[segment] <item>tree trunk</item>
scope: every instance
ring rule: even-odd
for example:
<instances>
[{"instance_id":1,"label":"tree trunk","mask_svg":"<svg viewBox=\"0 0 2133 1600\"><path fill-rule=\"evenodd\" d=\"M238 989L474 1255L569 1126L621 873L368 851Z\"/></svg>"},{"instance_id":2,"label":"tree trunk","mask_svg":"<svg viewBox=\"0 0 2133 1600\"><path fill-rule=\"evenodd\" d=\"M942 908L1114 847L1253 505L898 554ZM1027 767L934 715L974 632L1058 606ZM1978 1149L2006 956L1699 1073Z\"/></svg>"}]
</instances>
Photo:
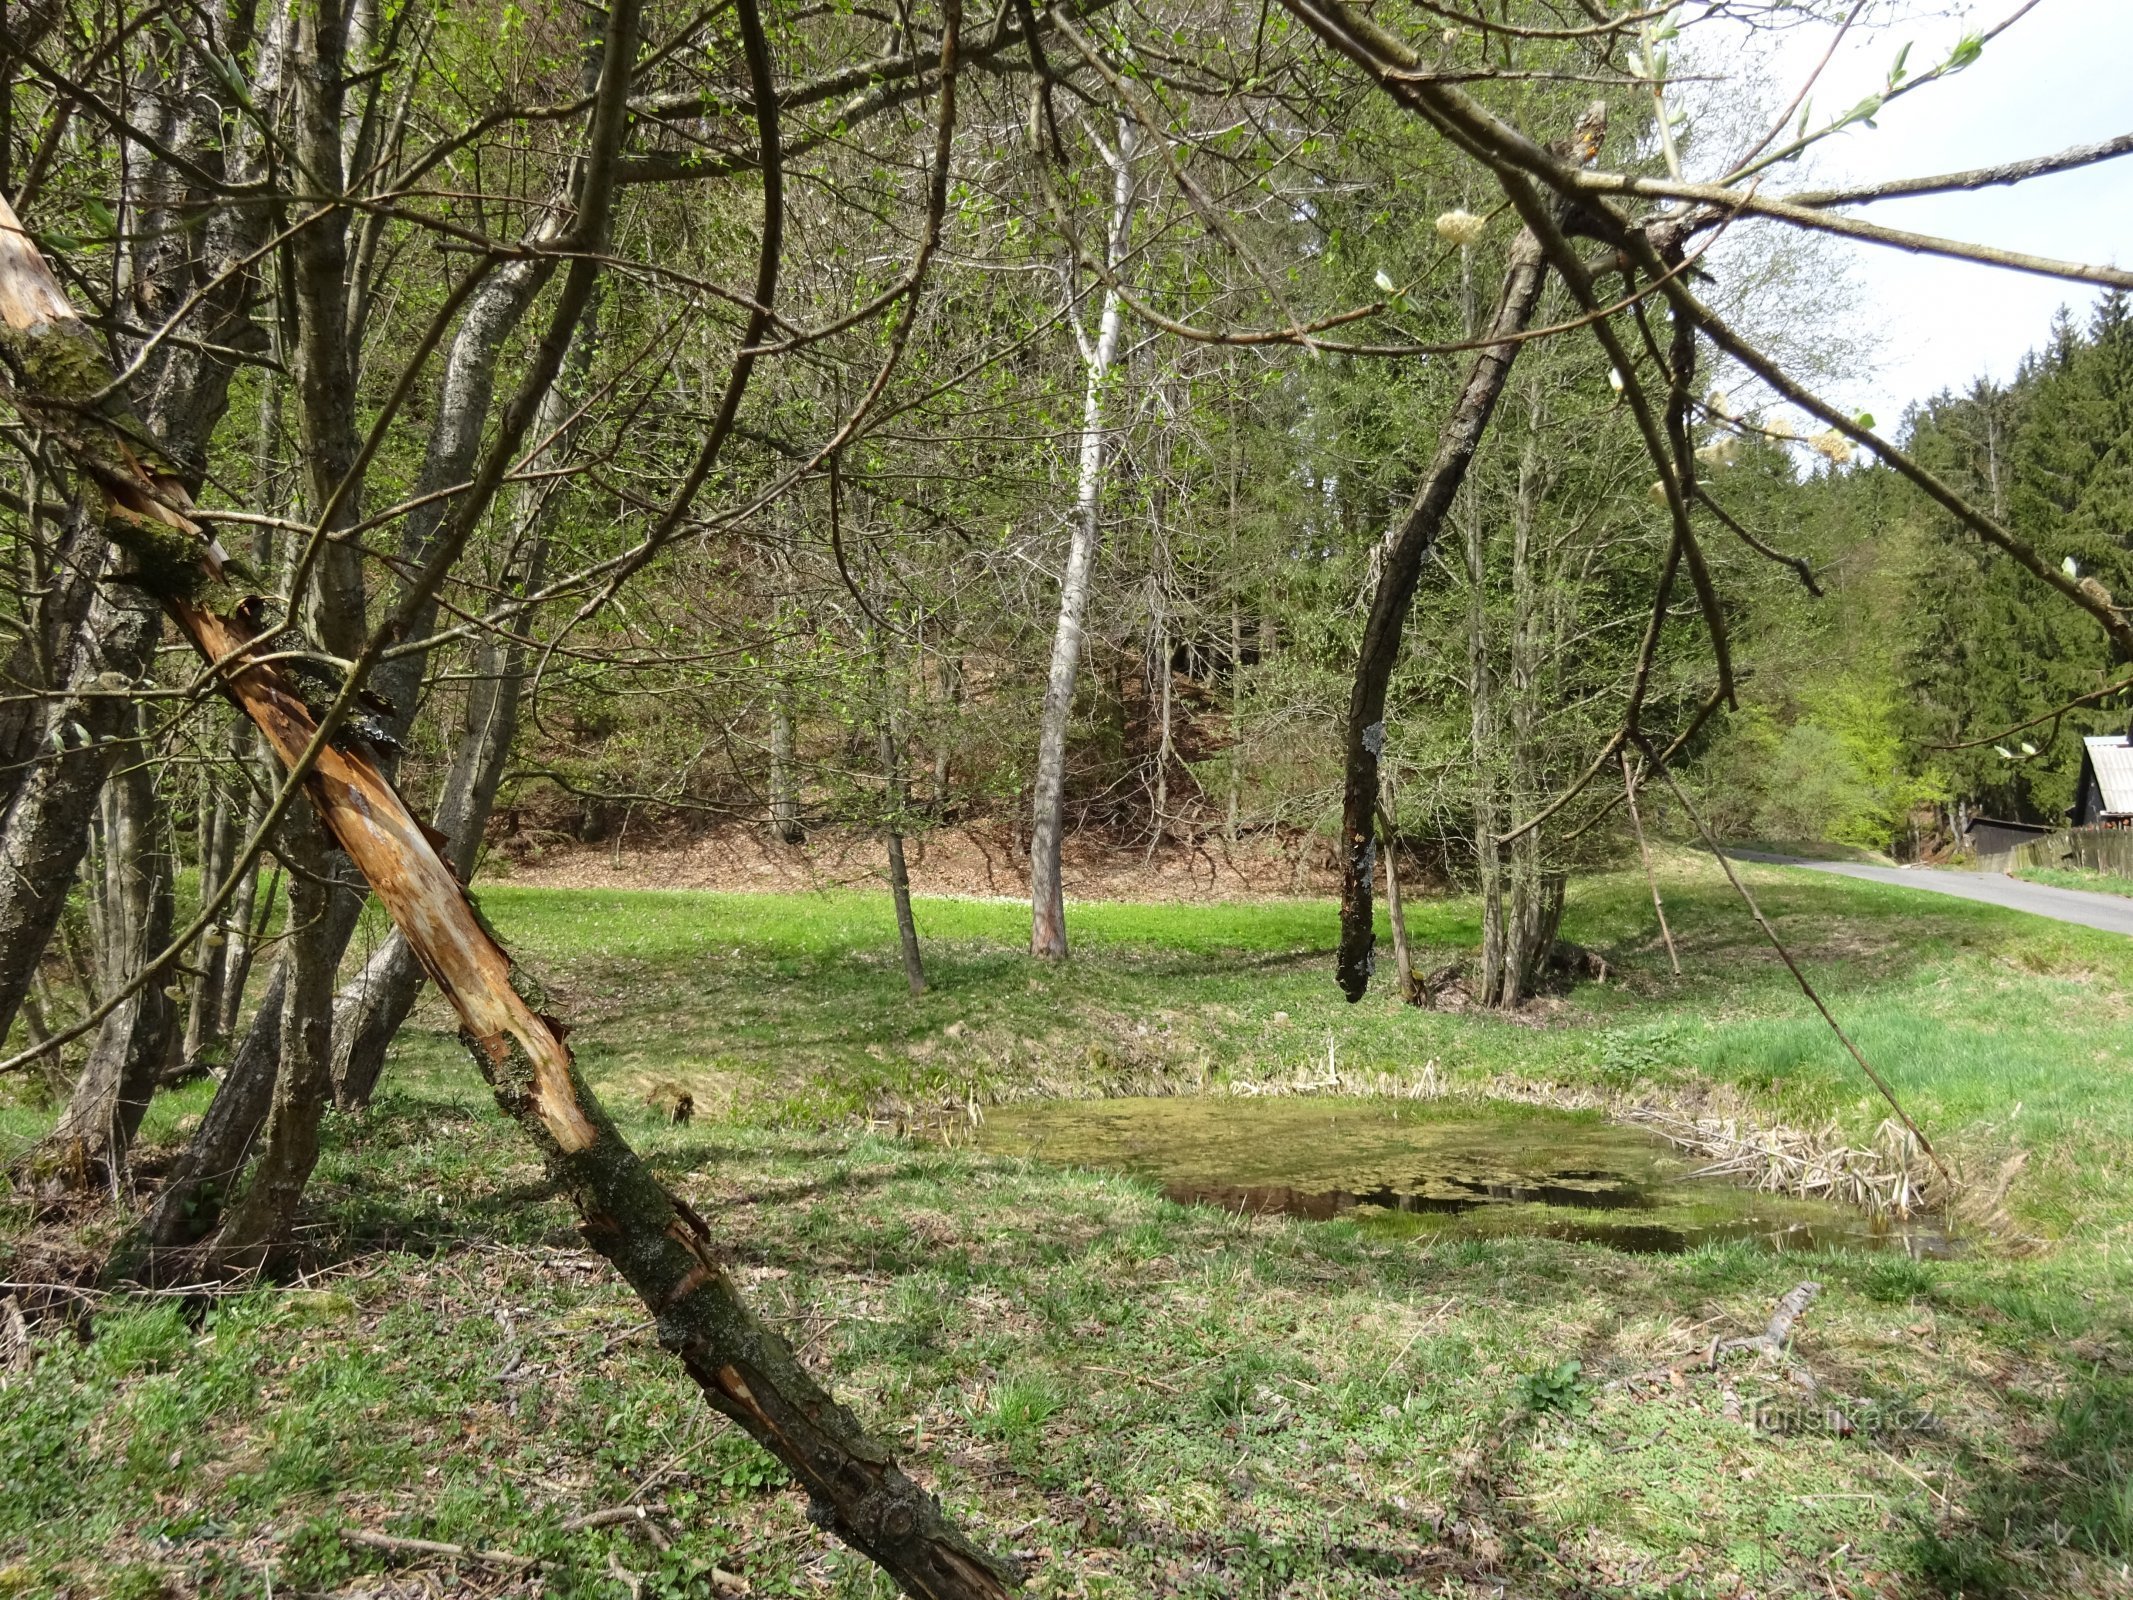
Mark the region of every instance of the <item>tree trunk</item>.
<instances>
[{"instance_id":1,"label":"tree trunk","mask_svg":"<svg viewBox=\"0 0 2133 1600\"><path fill-rule=\"evenodd\" d=\"M485 635L475 649L465 721L433 820L434 830L446 840L445 856L462 883L472 881L484 833L513 744L526 665L524 647L514 638ZM337 1101L347 1110L369 1103L390 1046L419 994L423 972L405 938L395 929L336 1001L333 1079ZM538 588L545 571L547 513L540 511L526 529L531 545L520 582L526 588Z\"/></svg>"},{"instance_id":2,"label":"tree trunk","mask_svg":"<svg viewBox=\"0 0 2133 1600\"><path fill-rule=\"evenodd\" d=\"M784 844L797 846L805 841L805 830L800 818L800 805L794 763L793 691L789 678L781 674L772 684L770 714L770 765L769 782L771 831Z\"/></svg>"},{"instance_id":3,"label":"tree trunk","mask_svg":"<svg viewBox=\"0 0 2133 1600\"><path fill-rule=\"evenodd\" d=\"M0 1038L5 1036L59 913L49 894L69 883L86 845L92 801L108 764L105 740L125 707L108 687L99 699L88 692L105 673L129 683L146 673L160 629L155 609L125 611L128 602L95 585L97 574L117 570L96 517L76 516L62 541L59 561L35 610L33 635L19 642L9 675L17 677L24 648L51 665L34 687L68 684L71 692L39 724L31 701L18 714L0 707L0 803L6 813L0 840ZM188 199L175 191L168 166L136 148L129 171L137 175L121 195L124 297L146 324L157 325L189 301L193 339L164 341L133 381L144 423L180 477L195 484L204 468L207 439L224 411L233 363L226 352L260 343L250 318L258 275L244 263L264 236L270 208L253 203L213 206L201 225ZM174 48L169 58L151 52L146 69L155 75L134 112L138 126L157 132L205 171L242 179L252 172L243 143L226 139L229 88L198 71L192 53ZM251 13L241 7L212 23L219 36L202 42L228 59L243 59L251 44ZM27 732L53 760L22 766L33 751L15 748ZM189 207L181 219L170 208L181 199ZM81 742L72 730L85 730L96 744ZM39 484L30 483L34 517Z\"/></svg>"},{"instance_id":4,"label":"tree trunk","mask_svg":"<svg viewBox=\"0 0 2133 1600\"><path fill-rule=\"evenodd\" d=\"M1393 940L1400 995L1407 1004L1428 1007L1433 999L1426 976L1418 971L1413 960L1406 922L1397 865L1398 839L1388 788L1388 802L1378 813L1386 881L1388 919Z\"/></svg>"},{"instance_id":5,"label":"tree trunk","mask_svg":"<svg viewBox=\"0 0 2133 1600\"><path fill-rule=\"evenodd\" d=\"M1116 289L1105 289L1095 341L1085 347L1086 382L1076 502L1040 722L1039 749L1033 787L1031 843L1032 953L1041 958L1061 961L1068 955L1060 859L1063 840L1066 749L1084 634L1083 628L1100 534L1101 495L1108 452L1105 425L1107 391L1121 332L1123 309ZM1133 125L1121 116L1112 158L1113 196L1106 261L1115 273L1123 259L1134 206Z\"/></svg>"},{"instance_id":6,"label":"tree trunk","mask_svg":"<svg viewBox=\"0 0 2133 1600\"><path fill-rule=\"evenodd\" d=\"M514 741L525 670L522 622L501 633L484 631L473 648L464 722L433 818L433 828L445 838L445 855L462 883L472 881L482 839ZM336 1101L346 1110L367 1104L374 1093L391 1042L414 1005L421 985L422 971L405 939L395 930L335 1002L333 1082ZM549 535L563 491L553 483L529 482L516 491L512 505L513 537L501 588L522 593L537 591L545 577ZM535 464L552 467L566 457L573 431L572 421L597 342L597 313L588 309L556 381L545 395L534 424L535 438L553 441ZM484 388L479 409L485 415L489 398Z\"/></svg>"},{"instance_id":7,"label":"tree trunk","mask_svg":"<svg viewBox=\"0 0 2133 1600\"><path fill-rule=\"evenodd\" d=\"M955 727L962 702L962 662L958 656L943 656L940 667L943 714L938 727L932 762L930 803L937 818L945 818L948 809Z\"/></svg>"},{"instance_id":8,"label":"tree trunk","mask_svg":"<svg viewBox=\"0 0 2133 1600\"><path fill-rule=\"evenodd\" d=\"M1152 861L1166 834L1169 810L1168 774L1174 751L1173 716L1173 688L1170 660L1172 647L1167 615L1159 582L1154 644L1159 727L1150 839L1147 860Z\"/></svg>"},{"instance_id":9,"label":"tree trunk","mask_svg":"<svg viewBox=\"0 0 2133 1600\"><path fill-rule=\"evenodd\" d=\"M901 754L890 714L885 708L880 726L879 746L885 781L886 816L885 833L889 878L898 929L901 959L910 994L915 997L926 993L927 983L911 902L910 883L905 857L901 820L906 803Z\"/></svg>"},{"instance_id":10,"label":"tree trunk","mask_svg":"<svg viewBox=\"0 0 2133 1600\"><path fill-rule=\"evenodd\" d=\"M185 1150L166 1173L153 1204L134 1237L113 1259L127 1271L140 1250L168 1249L190 1244L217 1224L221 1202L250 1158L255 1140L270 1111L280 1070L285 1011L289 1003L290 961L287 949L270 970L258 1008L235 1046L208 1108ZM337 961L360 915L363 897L343 883L332 892L319 936ZM282 833L294 825L285 818Z\"/></svg>"},{"instance_id":11,"label":"tree trunk","mask_svg":"<svg viewBox=\"0 0 2133 1600\"><path fill-rule=\"evenodd\" d=\"M173 1038L174 1004L162 985L153 981L125 1000L100 1026L68 1104L32 1164L54 1166L85 1181L108 1182L116 1196L122 1184L130 1144L167 1062ZM101 858L96 893L101 950L100 971L105 995L127 986L171 938L173 917L171 865L139 714L128 707L132 736L121 745L118 763L101 796Z\"/></svg>"},{"instance_id":12,"label":"tree trunk","mask_svg":"<svg viewBox=\"0 0 2133 1600\"><path fill-rule=\"evenodd\" d=\"M205 1053L219 1043L218 1027L222 1014L222 984L227 968L228 927L226 921L205 928L190 955L196 974L187 1009L181 1059L188 1069L201 1068ZM238 841L237 822L241 798L219 774L211 774L212 800L202 795L203 825L200 832L199 877L203 893L209 892L225 878Z\"/></svg>"},{"instance_id":13,"label":"tree trunk","mask_svg":"<svg viewBox=\"0 0 2133 1600\"><path fill-rule=\"evenodd\" d=\"M91 479L109 502L104 526L115 540L159 553L165 560L146 576L185 635L284 764L311 761L302 788L329 831L374 889L459 1017L470 1052L505 1113L519 1123L579 1212L587 1240L616 1266L654 1317L662 1345L676 1354L712 1403L775 1454L809 1493L813 1517L884 1568L910 1595L939 1600L1006 1600L1010 1576L946 1522L936 1500L900 1471L891 1454L810 1378L781 1338L755 1318L726 1275L703 1221L673 1199L616 1131L576 1070L559 1024L536 1013L513 985L511 963L358 734L327 738L279 665L258 660L255 630L217 607L229 601L212 543L188 515L192 498L153 452L132 447L142 438L137 418L105 420L82 402L109 377L87 354L99 349L5 201L0 201L0 312L18 405L93 434L73 447L86 457L101 450L106 470ZM594 117L600 161L611 161L624 125L622 84L635 53L636 6L620 0L608 11L606 57ZM605 193L593 183L594 207L576 242L597 250L604 241ZM533 381L545 388L556 368L536 362ZM583 259L573 262L573 286L589 284ZM181 549L197 555L197 572L174 559Z\"/></svg>"},{"instance_id":14,"label":"tree trunk","mask_svg":"<svg viewBox=\"0 0 2133 1600\"><path fill-rule=\"evenodd\" d=\"M255 952L265 932L267 912L277 899L280 879L278 866L270 877L263 897L259 888L259 858L255 856L245 867L224 915L225 942L219 987L219 1011L213 1037L225 1043L236 1033ZM262 792L248 792L240 837L249 838L263 819L267 800ZM240 724L233 742L233 756L240 761L256 764L256 734L249 724Z\"/></svg>"},{"instance_id":15,"label":"tree trunk","mask_svg":"<svg viewBox=\"0 0 2133 1600\"><path fill-rule=\"evenodd\" d=\"M51 703L37 698L67 685L73 657L82 647L81 630L108 557L108 544L92 519L77 512L69 516L52 563L29 574L34 590L24 631L10 652L0 682L7 698L0 702L0 817L5 817L34 769L41 743L49 749ZM24 545L34 560L39 555L43 475L33 470L26 474L30 512Z\"/></svg>"},{"instance_id":16,"label":"tree trunk","mask_svg":"<svg viewBox=\"0 0 2133 1600\"><path fill-rule=\"evenodd\" d=\"M90 607L90 623L77 635L64 697L53 703L43 725L42 757L30 769L0 825L0 1038L11 1026L65 907L69 887L85 852L98 793L125 744L132 708L125 695L151 664L160 629L159 613L128 587L101 587Z\"/></svg>"},{"instance_id":17,"label":"tree trunk","mask_svg":"<svg viewBox=\"0 0 2133 1600\"><path fill-rule=\"evenodd\" d=\"M283 825L281 849L288 858L290 887L279 1058L263 1145L242 1198L229 1210L211 1251L223 1271L264 1270L281 1253L318 1154L320 1123L330 1095L332 992L337 945L332 947L332 910L336 892L331 856L308 804L291 809Z\"/></svg>"},{"instance_id":18,"label":"tree trunk","mask_svg":"<svg viewBox=\"0 0 2133 1600\"><path fill-rule=\"evenodd\" d=\"M1380 754L1386 738L1385 707L1391 675L1397 663L1408 612L1425 563L1488 426L1520 346L1496 343L1477 353L1457 402L1440 431L1437 453L1400 525L1389 533L1351 689L1344 754L1342 930L1336 972L1342 991L1354 1002L1368 989L1374 941L1372 887ZM1503 337L1522 332L1530 323L1546 275L1540 245L1530 231L1521 230L1512 244L1497 305L1488 323L1488 337Z\"/></svg>"},{"instance_id":19,"label":"tree trunk","mask_svg":"<svg viewBox=\"0 0 2133 1600\"><path fill-rule=\"evenodd\" d=\"M1469 685L1469 742L1474 848L1482 926L1481 947L1473 999L1486 1008L1502 1004L1505 951L1510 942L1505 901L1503 848L1498 840L1501 812L1495 763L1501 753L1495 675L1490 656L1487 611L1487 542L1484 524L1470 490L1462 508L1468 593L1467 642Z\"/></svg>"},{"instance_id":20,"label":"tree trunk","mask_svg":"<svg viewBox=\"0 0 2133 1600\"><path fill-rule=\"evenodd\" d=\"M1512 518L1511 603L1503 725L1507 771L1505 815L1529 816L1536 803L1539 756L1537 745L1540 600L1534 569L1534 533L1542 484L1539 454L1540 405L1537 392L1530 397L1529 426L1521 456ZM1510 844L1508 871L1510 907L1497 1002L1506 1009L1516 1008L1534 991L1554 938L1554 926L1560 915L1561 890L1541 866L1542 829L1529 828Z\"/></svg>"},{"instance_id":21,"label":"tree trunk","mask_svg":"<svg viewBox=\"0 0 2133 1600\"><path fill-rule=\"evenodd\" d=\"M290 289L296 310L292 351L304 486L310 512L329 533L351 528L361 517L362 485L354 479L361 449L355 418L359 353L348 341L348 210L326 201L322 214L294 234L288 246ZM345 9L338 3L298 7L290 64L295 81L295 153L315 194L327 198L345 193L342 134L346 38ZM308 633L334 655L349 660L361 651L366 631L365 588L360 549L355 543L329 539L321 546L307 593L289 596L292 611L302 615Z\"/></svg>"},{"instance_id":22,"label":"tree trunk","mask_svg":"<svg viewBox=\"0 0 2133 1600\"><path fill-rule=\"evenodd\" d=\"M1229 610L1230 713L1229 718L1229 756L1224 834L1226 844L1232 852L1237 845L1242 783L1243 717L1243 622L1241 600L1236 589L1232 587ZM1235 527L1237 492L1233 470L1230 497L1231 536L1230 541L1231 570L1229 580L1233 585L1239 581Z\"/></svg>"}]
</instances>

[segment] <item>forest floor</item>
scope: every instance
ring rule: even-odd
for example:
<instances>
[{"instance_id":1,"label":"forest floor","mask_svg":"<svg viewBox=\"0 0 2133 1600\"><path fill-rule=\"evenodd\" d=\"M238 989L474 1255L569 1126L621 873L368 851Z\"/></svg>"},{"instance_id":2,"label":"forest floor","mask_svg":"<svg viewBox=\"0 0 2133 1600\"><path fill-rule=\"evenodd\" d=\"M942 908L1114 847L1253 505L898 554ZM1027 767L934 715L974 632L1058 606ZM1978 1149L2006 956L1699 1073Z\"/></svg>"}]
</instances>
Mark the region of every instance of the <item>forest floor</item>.
<instances>
[{"instance_id":1,"label":"forest floor","mask_svg":"<svg viewBox=\"0 0 2133 1600\"><path fill-rule=\"evenodd\" d=\"M1036 1595L2104 1595L2133 1590L2133 1054L2133 942L1960 901L1783 869L1747 868L1762 904L1843 1021L1974 1188L1972 1251L1954 1260L1714 1246L1662 1257L1544 1239L1403 1241L1354 1223L1242 1217L1169 1203L1148 1183L1000 1157L938 1139L974 1101L1434 1080L1454 1093L1635 1094L1867 1139L1885 1113L1707 863L1681 857L1664 884L1685 972L1670 975L1639 877L1574 884L1565 933L1606 956L1613 974L1509 1018L1398 1006L1383 985L1352 1008L1332 988L1325 903L1071 906L1072 963L1037 969L1022 953L1027 911L977 899L920 902L933 992L906 997L884 897L490 888L482 904L548 989L592 1078L671 1184L711 1221L751 1298L984 1541L1030 1560ZM368 1113L333 1119L306 1221L307 1276L201 1303L128 1294L93 1299L93 1342L48 1321L0 1402L0 1596L515 1594L641 1596L887 1594L876 1574L814 1530L773 1462L704 1406L480 1089L427 1001ZM1778 1366L1744 1354L1710 1370L1711 1340L1753 1334L1803 1278L1822 1284L1792 1347L1823 1388L1810 1405ZM1433 964L1472 948L1473 904L1429 901L1414 918ZM153 1108L150 1141L172 1140L205 1101L197 1085ZM698 1119L667 1127L642 1099L667 1080L691 1088ZM465 1557L351 1545L345 1529L468 1547ZM0 1133L26 1136L50 1113L0 1107ZM652 1516L571 1529L571 1519L626 1506ZM29 1225L21 1206L0 1213L0 1252Z\"/></svg>"},{"instance_id":2,"label":"forest floor","mask_svg":"<svg viewBox=\"0 0 2133 1600\"><path fill-rule=\"evenodd\" d=\"M624 835L589 845L545 834L504 834L484 871L516 885L572 889L647 888L750 892L880 888L885 880L881 836L871 828L817 828L797 847L779 843L757 823L727 823L705 828L668 829L652 839L629 843ZM1091 832L1070 833L1063 846L1062 874L1068 896L1087 900L1177 902L1338 895L1337 867L1327 839L1306 832L1249 834L1232 845L1213 831L1166 839L1153 850ZM907 840L908 867L916 894L937 896L1023 898L1028 892L1027 856L1002 823L986 821L927 828Z\"/></svg>"}]
</instances>

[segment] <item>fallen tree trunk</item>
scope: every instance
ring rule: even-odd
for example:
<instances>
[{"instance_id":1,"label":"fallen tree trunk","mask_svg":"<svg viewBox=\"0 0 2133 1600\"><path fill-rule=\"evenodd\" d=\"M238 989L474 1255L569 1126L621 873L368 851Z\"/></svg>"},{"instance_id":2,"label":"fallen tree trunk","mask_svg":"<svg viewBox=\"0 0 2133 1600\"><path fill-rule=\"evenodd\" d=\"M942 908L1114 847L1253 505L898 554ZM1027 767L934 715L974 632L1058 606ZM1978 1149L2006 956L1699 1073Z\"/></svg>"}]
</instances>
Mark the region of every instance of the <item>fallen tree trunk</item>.
<instances>
[{"instance_id":1,"label":"fallen tree trunk","mask_svg":"<svg viewBox=\"0 0 2133 1600\"><path fill-rule=\"evenodd\" d=\"M461 1021L463 1039L501 1106L533 1141L578 1210L586 1239L613 1263L655 1316L661 1345L678 1355L711 1402L777 1455L811 1496L811 1516L885 1569L909 1595L945 1600L1008 1595L1006 1572L949 1525L935 1499L899 1469L891 1453L810 1378L782 1339L753 1315L718 1262L703 1221L666 1191L616 1130L575 1069L561 1023L537 1013L515 984L512 964L362 738L325 729L279 667L252 659L256 632L221 547L191 518L191 496L138 420L113 396L104 357L5 200L0 200L0 348L13 377L16 402L52 431L77 468L84 493L101 496L106 533L133 558L135 582L156 597L284 767L302 773L303 790L324 826L363 875Z\"/></svg>"}]
</instances>

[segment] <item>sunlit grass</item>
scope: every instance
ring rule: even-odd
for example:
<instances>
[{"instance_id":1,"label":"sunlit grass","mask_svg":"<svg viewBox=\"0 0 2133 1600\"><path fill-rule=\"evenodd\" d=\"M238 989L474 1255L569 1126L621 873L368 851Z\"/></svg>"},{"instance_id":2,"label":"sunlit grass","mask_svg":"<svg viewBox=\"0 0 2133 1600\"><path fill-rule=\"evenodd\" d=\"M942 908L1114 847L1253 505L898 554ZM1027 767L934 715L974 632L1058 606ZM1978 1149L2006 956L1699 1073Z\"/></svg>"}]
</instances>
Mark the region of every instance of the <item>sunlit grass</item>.
<instances>
[{"instance_id":1,"label":"sunlit grass","mask_svg":"<svg viewBox=\"0 0 2133 1600\"><path fill-rule=\"evenodd\" d=\"M1144 1183L862 1132L855 1112L1052 1087L1083 1093L1244 1083L1306 1070L1548 1082L1689 1097L1717 1084L1767 1116L1871 1129L1881 1105L1709 869L1676 861L1665 884L1686 971L1669 974L1639 878L1577 884L1565 928L1615 970L1514 1020L1343 1001L1330 982L1331 908L1319 903L1073 907L1074 960L1054 969L1027 958L1025 908L979 900L920 902L933 993L905 995L885 898L490 889L483 907L576 1028L571 1042L647 1159L711 1224L747 1295L988 1544L1034 1550L1039 1596L1790 1593L2105 1594L2123 1590L2133 1398L2127 1375L2133 1112L2122 1039L2133 978L2124 940L1938 896L1767 869L1751 881L1831 1005L1936 1138L1979 1167L2026 1150L2014 1210L2041 1252L1940 1261L1835 1252L1793 1259L1726 1244L1660 1258L1542 1239L1404 1240L1350 1224L1242 1218L1168 1203ZM736 1572L758 1593L885 1594L873 1574L810 1527L779 1466L702 1404L622 1285L586 1252L533 1154L491 1103L429 1000L366 1115L329 1118L304 1233L320 1279L193 1306L121 1295L96 1303L96 1340L41 1327L38 1364L0 1402L0 1595L356 1593L446 1570L344 1546L343 1524L537 1556L550 1593L711 1597ZM1776 1299L1805 1276L1823 1283L1793 1352L1859 1421L1851 1436L1815 1423L1779 1364L1701 1368L1711 1337L1756 1332ZM1420 907L1416 932L1434 964L1464 955L1478 934L1471 902ZM569 1518L636 1498L659 1507L666 1548L632 1523L568 1533ZM699 1086L694 1124L661 1123L637 1092L666 1074ZM205 1100L206 1084L158 1102L150 1142L169 1140ZM3 1126L26 1134L51 1113L16 1104ZM1800 1424L1753 1428L1759 1406Z\"/></svg>"}]
</instances>

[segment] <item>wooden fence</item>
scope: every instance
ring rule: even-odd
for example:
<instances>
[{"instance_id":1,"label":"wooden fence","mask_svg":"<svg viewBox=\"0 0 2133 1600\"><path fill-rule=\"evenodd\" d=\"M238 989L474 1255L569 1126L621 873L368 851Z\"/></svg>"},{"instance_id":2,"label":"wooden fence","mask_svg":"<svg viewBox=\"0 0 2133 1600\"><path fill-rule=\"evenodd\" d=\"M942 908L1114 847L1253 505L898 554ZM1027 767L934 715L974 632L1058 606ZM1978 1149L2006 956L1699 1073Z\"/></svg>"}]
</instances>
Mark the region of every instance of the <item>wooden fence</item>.
<instances>
[{"instance_id":1,"label":"wooden fence","mask_svg":"<svg viewBox=\"0 0 2133 1600\"><path fill-rule=\"evenodd\" d=\"M2047 867L2076 868L2133 877L2133 828L2085 828L2060 830L2013 849L1976 858L1974 865L1979 871L2010 872L2024 868Z\"/></svg>"}]
</instances>

